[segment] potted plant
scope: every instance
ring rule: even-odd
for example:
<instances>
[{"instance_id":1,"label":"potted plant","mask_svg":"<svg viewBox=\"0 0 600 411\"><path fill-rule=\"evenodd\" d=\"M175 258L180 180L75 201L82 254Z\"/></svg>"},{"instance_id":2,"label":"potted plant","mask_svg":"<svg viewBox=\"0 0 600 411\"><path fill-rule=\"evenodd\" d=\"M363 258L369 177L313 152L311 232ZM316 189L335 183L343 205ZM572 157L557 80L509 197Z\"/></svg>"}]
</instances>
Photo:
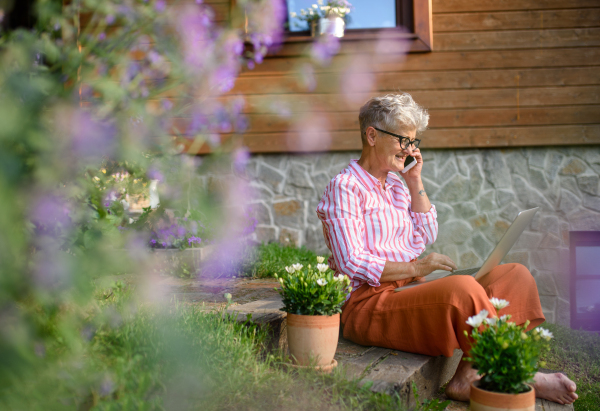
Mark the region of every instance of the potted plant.
<instances>
[{"instance_id":1,"label":"potted plant","mask_svg":"<svg viewBox=\"0 0 600 411\"><path fill-rule=\"evenodd\" d=\"M323 263L325 257L317 257L317 263L315 267L308 265L305 269L301 263L286 267L284 274L276 275L281 285L279 292L282 297L284 306L281 310L287 312L287 329L289 350L295 364L299 366L312 366L325 371L329 371L337 365L334 357L338 342L341 308L345 301L347 295L351 290L349 278L343 274L335 275L328 265Z\"/></svg>"},{"instance_id":2,"label":"potted plant","mask_svg":"<svg viewBox=\"0 0 600 411\"><path fill-rule=\"evenodd\" d=\"M343 37L345 28L346 20L353 6L346 0L329 0L326 4L322 0L318 0L317 4L313 4L310 8L300 10L299 14L294 12L290 13L291 18L295 18L300 21L304 21L309 25L312 38L318 35L329 34L338 37Z\"/></svg>"},{"instance_id":3,"label":"potted plant","mask_svg":"<svg viewBox=\"0 0 600 411\"><path fill-rule=\"evenodd\" d=\"M538 327L526 333L529 320L520 327L510 320L510 315L505 315L498 317L500 310L509 305L509 301L493 298L489 300L496 309L496 316L488 318L488 310L483 310L478 314L469 318L466 323L474 328L470 335L473 341L469 357L464 360L470 361L481 377L479 381L474 382L471 386L470 399L470 410L475 411L487 410L486 411L514 409L535 411L535 392L532 383L539 366L544 364L539 361L540 355L549 350L549 341L553 334L544 328ZM465 336L470 336L465 330Z\"/></svg>"}]
</instances>

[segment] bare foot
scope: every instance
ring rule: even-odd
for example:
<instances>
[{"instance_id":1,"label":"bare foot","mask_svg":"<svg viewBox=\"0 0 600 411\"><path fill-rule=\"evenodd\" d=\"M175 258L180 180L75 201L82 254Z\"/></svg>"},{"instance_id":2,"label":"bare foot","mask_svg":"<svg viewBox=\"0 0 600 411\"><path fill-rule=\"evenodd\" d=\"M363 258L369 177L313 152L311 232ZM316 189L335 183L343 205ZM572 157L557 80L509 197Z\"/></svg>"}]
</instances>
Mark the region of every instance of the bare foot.
<instances>
[{"instance_id":1,"label":"bare foot","mask_svg":"<svg viewBox=\"0 0 600 411\"><path fill-rule=\"evenodd\" d=\"M456 372L446 387L445 392L448 397L457 401L469 401L471 383L481 378L473 368L469 362L463 361L462 358Z\"/></svg>"},{"instance_id":2,"label":"bare foot","mask_svg":"<svg viewBox=\"0 0 600 411\"><path fill-rule=\"evenodd\" d=\"M563 374L559 373L549 374L538 373L534 377L535 382L534 385L537 397L545 399L562 404L571 404L579 397L576 393L576 384Z\"/></svg>"}]
</instances>

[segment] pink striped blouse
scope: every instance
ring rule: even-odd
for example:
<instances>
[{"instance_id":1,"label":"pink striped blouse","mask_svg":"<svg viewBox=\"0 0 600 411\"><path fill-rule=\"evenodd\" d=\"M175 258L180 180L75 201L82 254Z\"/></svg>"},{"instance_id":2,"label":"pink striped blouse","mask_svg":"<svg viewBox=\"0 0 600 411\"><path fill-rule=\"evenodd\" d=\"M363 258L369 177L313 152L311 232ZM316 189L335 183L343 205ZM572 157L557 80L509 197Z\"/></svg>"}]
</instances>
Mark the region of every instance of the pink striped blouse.
<instances>
[{"instance_id":1,"label":"pink striped blouse","mask_svg":"<svg viewBox=\"0 0 600 411\"><path fill-rule=\"evenodd\" d=\"M332 254L328 262L331 268L337 273L342 273L350 277L353 291L366 283L372 286L380 286L379 281L386 261L408 262L417 257L425 250L426 245L434 242L438 234L437 214L434 206L426 213L417 213L410 210L411 199L409 191L400 178L395 173L388 173L384 191L379 181L358 165L356 160L352 160L348 167L330 181L316 210L319 218L322 222L325 241Z\"/></svg>"}]
</instances>

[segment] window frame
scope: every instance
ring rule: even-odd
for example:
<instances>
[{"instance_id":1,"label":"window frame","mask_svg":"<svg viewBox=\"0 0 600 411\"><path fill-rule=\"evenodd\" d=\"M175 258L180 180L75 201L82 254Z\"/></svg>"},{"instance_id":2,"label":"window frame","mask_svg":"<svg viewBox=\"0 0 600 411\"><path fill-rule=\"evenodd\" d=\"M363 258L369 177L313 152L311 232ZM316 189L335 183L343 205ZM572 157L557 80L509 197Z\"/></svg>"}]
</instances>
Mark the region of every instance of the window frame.
<instances>
[{"instance_id":1,"label":"window frame","mask_svg":"<svg viewBox=\"0 0 600 411\"><path fill-rule=\"evenodd\" d=\"M410 41L409 52L429 52L433 50L432 20L432 0L396 0L396 22L401 21L402 25L391 28L348 29L340 40L341 42L358 41L373 39L374 40L382 37L396 39L405 39ZM295 43L306 43L315 40L310 36L309 31L292 32L286 29L285 32L284 44ZM279 53L275 52L268 55L276 55Z\"/></svg>"}]
</instances>

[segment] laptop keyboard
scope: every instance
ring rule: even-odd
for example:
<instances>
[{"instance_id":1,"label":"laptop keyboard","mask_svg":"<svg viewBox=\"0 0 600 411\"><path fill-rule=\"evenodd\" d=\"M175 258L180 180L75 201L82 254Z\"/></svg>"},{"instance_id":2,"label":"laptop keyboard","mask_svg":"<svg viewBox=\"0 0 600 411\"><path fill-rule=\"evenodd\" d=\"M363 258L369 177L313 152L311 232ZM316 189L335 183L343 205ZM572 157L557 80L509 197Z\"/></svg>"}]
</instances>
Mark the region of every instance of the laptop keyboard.
<instances>
[{"instance_id":1,"label":"laptop keyboard","mask_svg":"<svg viewBox=\"0 0 600 411\"><path fill-rule=\"evenodd\" d=\"M448 276L459 275L473 275L477 273L481 267L475 267L477 268L473 268L458 270L453 272L449 274L448 275Z\"/></svg>"}]
</instances>

